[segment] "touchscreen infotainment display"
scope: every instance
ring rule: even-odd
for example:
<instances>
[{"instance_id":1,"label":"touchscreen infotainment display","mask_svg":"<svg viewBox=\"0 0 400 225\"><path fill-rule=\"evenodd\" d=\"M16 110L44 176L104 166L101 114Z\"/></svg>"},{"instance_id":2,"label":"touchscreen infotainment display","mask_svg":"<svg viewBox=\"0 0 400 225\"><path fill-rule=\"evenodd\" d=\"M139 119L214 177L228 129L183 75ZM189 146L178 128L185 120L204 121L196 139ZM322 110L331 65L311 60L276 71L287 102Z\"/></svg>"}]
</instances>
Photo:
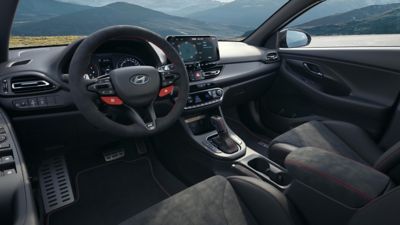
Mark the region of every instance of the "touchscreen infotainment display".
<instances>
[{"instance_id":1,"label":"touchscreen infotainment display","mask_svg":"<svg viewBox=\"0 0 400 225\"><path fill-rule=\"evenodd\" d=\"M218 41L215 36L168 36L167 41L172 45L173 45L180 55L182 59L185 63L198 62L211 62L218 61L220 57L219 58Z\"/></svg>"}]
</instances>

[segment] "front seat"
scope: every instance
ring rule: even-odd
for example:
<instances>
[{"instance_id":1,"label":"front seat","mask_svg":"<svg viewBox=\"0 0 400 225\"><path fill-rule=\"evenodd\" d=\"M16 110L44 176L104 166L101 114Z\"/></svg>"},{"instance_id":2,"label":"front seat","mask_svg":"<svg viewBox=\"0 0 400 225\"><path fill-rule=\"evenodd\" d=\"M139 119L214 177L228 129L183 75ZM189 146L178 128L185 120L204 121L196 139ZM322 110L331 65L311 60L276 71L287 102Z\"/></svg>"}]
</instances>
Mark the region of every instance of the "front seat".
<instances>
[{"instance_id":1,"label":"front seat","mask_svg":"<svg viewBox=\"0 0 400 225\"><path fill-rule=\"evenodd\" d=\"M225 178L220 176L216 176L209 179L187 189L175 195L124 221L119 225L254 225L283 225L308 224L299 220L291 206L285 195L270 185L260 180L248 177L235 177ZM391 225L397 224L400 220L398 209L400 206L400 189L398 188L382 196L366 206L358 210L347 224L337 224L340 225L376 225L380 224Z\"/></svg>"},{"instance_id":2,"label":"front seat","mask_svg":"<svg viewBox=\"0 0 400 225\"><path fill-rule=\"evenodd\" d=\"M381 150L378 146L368 135L364 130L352 124L338 121L312 121L303 124L283 134L272 140L268 153L268 157L280 165L284 165L284 160L289 153L301 147L313 147L323 149L343 156L348 158L373 167L382 172L388 174L398 166L400 159L400 142L396 144L386 151Z\"/></svg>"}]
</instances>

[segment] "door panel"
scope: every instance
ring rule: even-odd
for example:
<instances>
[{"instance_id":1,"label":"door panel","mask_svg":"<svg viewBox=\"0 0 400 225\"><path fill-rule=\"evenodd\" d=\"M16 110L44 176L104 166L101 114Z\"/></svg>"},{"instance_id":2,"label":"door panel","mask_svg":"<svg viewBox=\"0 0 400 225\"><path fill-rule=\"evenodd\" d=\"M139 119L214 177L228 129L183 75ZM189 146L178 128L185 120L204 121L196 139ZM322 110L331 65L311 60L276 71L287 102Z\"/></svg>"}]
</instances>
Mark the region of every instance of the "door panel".
<instances>
[{"instance_id":1,"label":"door panel","mask_svg":"<svg viewBox=\"0 0 400 225\"><path fill-rule=\"evenodd\" d=\"M370 48L320 49L303 48L299 49L285 49L280 51L282 62L279 76L272 88L261 101L263 120L267 126L277 131L282 132L301 123L314 119L330 119L346 121L357 124L365 129L375 137L379 137L382 133L389 120L400 91L400 72L399 63L393 60L395 49L389 50L385 48Z\"/></svg>"}]
</instances>

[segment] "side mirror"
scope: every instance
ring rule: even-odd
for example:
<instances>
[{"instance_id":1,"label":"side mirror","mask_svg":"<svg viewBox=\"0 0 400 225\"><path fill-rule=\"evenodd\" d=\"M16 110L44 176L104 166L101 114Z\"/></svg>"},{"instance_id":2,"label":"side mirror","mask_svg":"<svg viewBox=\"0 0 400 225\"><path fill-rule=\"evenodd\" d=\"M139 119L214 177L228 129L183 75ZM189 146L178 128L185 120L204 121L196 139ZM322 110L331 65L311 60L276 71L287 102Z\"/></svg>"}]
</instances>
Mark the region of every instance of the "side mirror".
<instances>
[{"instance_id":1,"label":"side mirror","mask_svg":"<svg viewBox=\"0 0 400 225\"><path fill-rule=\"evenodd\" d=\"M301 30L287 29L280 31L279 36L279 47L284 48L292 48L303 47L309 45L311 41L311 36L307 33Z\"/></svg>"}]
</instances>

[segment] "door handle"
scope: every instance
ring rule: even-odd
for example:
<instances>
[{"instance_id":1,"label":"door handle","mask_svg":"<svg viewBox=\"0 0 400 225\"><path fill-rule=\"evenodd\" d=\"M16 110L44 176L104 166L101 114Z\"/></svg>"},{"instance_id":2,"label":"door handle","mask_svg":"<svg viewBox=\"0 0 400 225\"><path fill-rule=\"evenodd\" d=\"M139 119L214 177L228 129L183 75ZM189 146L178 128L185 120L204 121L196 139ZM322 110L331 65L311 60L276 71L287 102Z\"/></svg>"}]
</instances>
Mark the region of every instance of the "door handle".
<instances>
[{"instance_id":1,"label":"door handle","mask_svg":"<svg viewBox=\"0 0 400 225\"><path fill-rule=\"evenodd\" d=\"M304 62L303 65L308 72L318 77L323 78L324 76L324 75L319 68L319 66L311 63L308 63Z\"/></svg>"}]
</instances>

